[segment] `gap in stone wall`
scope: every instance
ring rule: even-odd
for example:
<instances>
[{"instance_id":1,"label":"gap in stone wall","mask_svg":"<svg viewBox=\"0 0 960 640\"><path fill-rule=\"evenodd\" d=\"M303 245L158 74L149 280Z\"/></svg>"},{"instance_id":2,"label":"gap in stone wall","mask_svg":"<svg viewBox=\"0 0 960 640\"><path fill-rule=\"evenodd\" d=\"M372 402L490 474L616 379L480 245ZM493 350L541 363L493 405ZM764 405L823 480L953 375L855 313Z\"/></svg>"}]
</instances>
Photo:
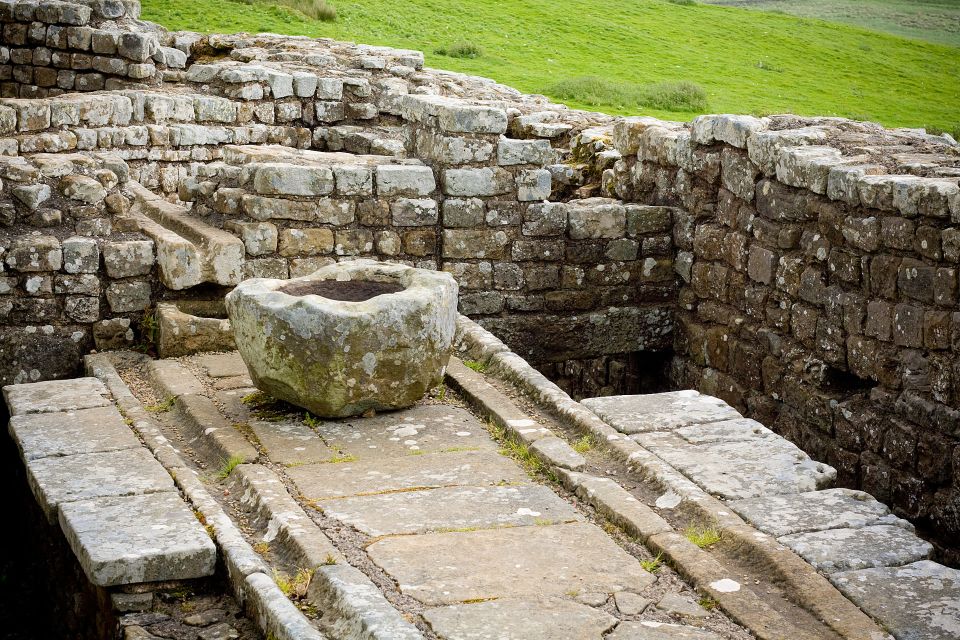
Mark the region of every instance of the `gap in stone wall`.
<instances>
[{"instance_id":1,"label":"gap in stone wall","mask_svg":"<svg viewBox=\"0 0 960 640\"><path fill-rule=\"evenodd\" d=\"M659 351L640 351L627 354L608 355L595 358L575 359L558 362L533 363L534 367L578 401L588 397L657 393L673 390L668 368L673 357L672 350Z\"/></svg>"}]
</instances>

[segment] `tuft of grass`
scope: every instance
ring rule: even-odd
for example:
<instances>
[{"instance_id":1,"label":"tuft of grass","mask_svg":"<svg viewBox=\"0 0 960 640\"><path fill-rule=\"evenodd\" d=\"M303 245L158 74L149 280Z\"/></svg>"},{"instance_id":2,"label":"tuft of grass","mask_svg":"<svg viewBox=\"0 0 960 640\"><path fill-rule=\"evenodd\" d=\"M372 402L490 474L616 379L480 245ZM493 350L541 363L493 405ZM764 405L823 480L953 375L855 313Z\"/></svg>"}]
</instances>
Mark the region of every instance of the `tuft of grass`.
<instances>
[{"instance_id":1,"label":"tuft of grass","mask_svg":"<svg viewBox=\"0 0 960 640\"><path fill-rule=\"evenodd\" d=\"M687 527L684 532L684 536L691 542L701 549L705 548L717 543L721 540L721 532L718 526L714 524L709 525L700 523L698 524L692 524Z\"/></svg>"},{"instance_id":2,"label":"tuft of grass","mask_svg":"<svg viewBox=\"0 0 960 640\"><path fill-rule=\"evenodd\" d=\"M694 6L698 4L695 0L667 0L669 3L682 6Z\"/></svg>"},{"instance_id":3,"label":"tuft of grass","mask_svg":"<svg viewBox=\"0 0 960 640\"><path fill-rule=\"evenodd\" d=\"M454 58L472 59L477 58L483 55L483 51L481 47L469 41L460 40L449 45L441 46L434 50L436 54Z\"/></svg>"},{"instance_id":4,"label":"tuft of grass","mask_svg":"<svg viewBox=\"0 0 960 640\"><path fill-rule=\"evenodd\" d=\"M287 597L293 600L297 600L306 596L311 581L313 576L314 571L300 568L292 578L285 573L276 569L273 572L273 577L278 587Z\"/></svg>"},{"instance_id":5,"label":"tuft of grass","mask_svg":"<svg viewBox=\"0 0 960 640\"><path fill-rule=\"evenodd\" d=\"M264 541L253 544L253 548L255 552L261 555L266 555L270 550L270 544Z\"/></svg>"},{"instance_id":6,"label":"tuft of grass","mask_svg":"<svg viewBox=\"0 0 960 640\"><path fill-rule=\"evenodd\" d=\"M593 438L588 434L583 436L577 440L573 443L572 448L577 452L583 454L591 450L593 446Z\"/></svg>"},{"instance_id":7,"label":"tuft of grass","mask_svg":"<svg viewBox=\"0 0 960 640\"><path fill-rule=\"evenodd\" d=\"M337 559L332 553L328 553L323 563L326 567L327 566L337 565Z\"/></svg>"},{"instance_id":8,"label":"tuft of grass","mask_svg":"<svg viewBox=\"0 0 960 640\"><path fill-rule=\"evenodd\" d=\"M711 611L715 609L719 606L718 602L712 598L704 596L698 600L698 604L707 611Z\"/></svg>"},{"instance_id":9,"label":"tuft of grass","mask_svg":"<svg viewBox=\"0 0 960 640\"><path fill-rule=\"evenodd\" d=\"M443 383L439 384L434 390L434 397L439 401L444 402L447 390L447 386Z\"/></svg>"},{"instance_id":10,"label":"tuft of grass","mask_svg":"<svg viewBox=\"0 0 960 640\"><path fill-rule=\"evenodd\" d=\"M330 458L327 462L331 464L337 464L344 463L353 462L357 460L356 456L352 454L342 454Z\"/></svg>"},{"instance_id":11,"label":"tuft of grass","mask_svg":"<svg viewBox=\"0 0 960 640\"><path fill-rule=\"evenodd\" d=\"M945 133L950 135L955 140L960 141L960 121L959 121L945 127L940 127L932 125L925 127L928 134L933 135L942 135Z\"/></svg>"},{"instance_id":12,"label":"tuft of grass","mask_svg":"<svg viewBox=\"0 0 960 640\"><path fill-rule=\"evenodd\" d=\"M480 361L470 360L464 360L463 363L466 367L478 373L484 373L486 369L486 365Z\"/></svg>"},{"instance_id":13,"label":"tuft of grass","mask_svg":"<svg viewBox=\"0 0 960 640\"><path fill-rule=\"evenodd\" d=\"M640 561L641 567L648 572L655 574L663 567L662 556L662 552L659 552L654 558Z\"/></svg>"},{"instance_id":14,"label":"tuft of grass","mask_svg":"<svg viewBox=\"0 0 960 640\"><path fill-rule=\"evenodd\" d=\"M222 465L218 471L217 478L222 480L227 478L229 476L233 469L239 465L244 463L244 459L239 456L233 456Z\"/></svg>"},{"instance_id":15,"label":"tuft of grass","mask_svg":"<svg viewBox=\"0 0 960 640\"><path fill-rule=\"evenodd\" d=\"M144 407L146 411L153 413L161 413L169 411L173 408L176 400L175 396L170 396L158 403Z\"/></svg>"},{"instance_id":16,"label":"tuft of grass","mask_svg":"<svg viewBox=\"0 0 960 640\"><path fill-rule=\"evenodd\" d=\"M666 111L701 112L708 110L708 102L706 92L699 84L689 81L665 81L642 85L623 81L617 81L597 76L580 76L561 81L553 85L548 91L560 99L595 106L613 105L620 109L637 109L648 108Z\"/></svg>"}]
</instances>

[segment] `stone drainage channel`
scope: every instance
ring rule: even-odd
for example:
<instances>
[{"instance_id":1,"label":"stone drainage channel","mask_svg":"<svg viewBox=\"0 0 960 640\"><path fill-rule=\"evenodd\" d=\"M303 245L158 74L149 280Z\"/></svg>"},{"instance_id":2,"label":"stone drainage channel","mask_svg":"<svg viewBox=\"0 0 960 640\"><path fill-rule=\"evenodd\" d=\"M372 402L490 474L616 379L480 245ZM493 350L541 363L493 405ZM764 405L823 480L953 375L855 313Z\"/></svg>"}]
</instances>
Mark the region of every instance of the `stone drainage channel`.
<instances>
[{"instance_id":1,"label":"stone drainage channel","mask_svg":"<svg viewBox=\"0 0 960 640\"><path fill-rule=\"evenodd\" d=\"M359 419L323 422L256 394L237 354L208 354L175 361L109 354L88 357L89 372L103 379L129 422L175 480L214 534L234 590L267 633L276 637L387 638L549 637L634 639L661 638L885 638L952 638L960 610L960 582L956 572L924 560L929 548L867 495L815 490L829 481L830 470L779 444L756 423L742 434L729 407L689 393L647 396L647 406L630 409L644 397L585 401L620 432L573 402L475 324L461 320L462 343L482 373L452 362L446 387L410 410ZM778 449L769 456L770 472L740 463L757 455L735 457L737 444ZM795 481L791 491L778 487L774 497L740 495L733 478L749 479L748 486ZM803 536L819 518L823 529L855 531L846 545L843 536ZM720 467L704 462L717 442L727 447ZM857 552L861 532L876 534L870 556ZM876 623L833 588L832 581L883 625ZM725 499L724 504L702 490L702 483ZM707 449L683 452L684 442ZM812 561L822 574L783 545ZM150 638L149 624L135 637ZM729 510L754 522L754 530ZM644 447L672 463L683 476Z\"/></svg>"}]
</instances>

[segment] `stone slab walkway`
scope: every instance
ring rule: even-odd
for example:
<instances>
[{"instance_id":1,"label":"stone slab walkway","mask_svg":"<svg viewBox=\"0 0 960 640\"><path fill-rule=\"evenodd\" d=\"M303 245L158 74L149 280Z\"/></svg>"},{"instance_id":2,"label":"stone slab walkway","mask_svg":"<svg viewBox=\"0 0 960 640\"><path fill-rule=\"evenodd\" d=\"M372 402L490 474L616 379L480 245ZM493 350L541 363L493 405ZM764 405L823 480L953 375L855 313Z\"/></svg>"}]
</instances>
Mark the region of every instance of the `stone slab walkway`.
<instances>
[{"instance_id":1,"label":"stone slab walkway","mask_svg":"<svg viewBox=\"0 0 960 640\"><path fill-rule=\"evenodd\" d=\"M582 403L605 421L663 459L706 492L727 500L731 509L762 532L771 535L824 574L852 601L901 640L954 640L960 636L960 571L929 561L932 545L917 537L911 524L891 514L888 508L864 492L829 488L836 472L827 465L812 460L797 447L752 420L744 419L721 400L690 391L657 394L583 399ZM657 632L647 627L638 638L685 638L659 627Z\"/></svg>"},{"instance_id":2,"label":"stone slab walkway","mask_svg":"<svg viewBox=\"0 0 960 640\"><path fill-rule=\"evenodd\" d=\"M626 621L672 625L692 638L747 638L746 634L719 613L700 608L696 593L664 583L556 489L531 476L518 461L505 454L484 423L461 406L435 398L402 411L337 421L318 420L292 407L265 402L255 389L234 385L248 379L236 353L182 358L180 369L164 363L172 382L166 389L182 388L197 393L194 375L207 396L215 399L225 419L256 440L260 465L241 465L237 488L256 528L266 526L263 540L279 541L284 536L305 536L310 528L288 501L295 498L325 528L338 530L334 555L343 554L379 584L394 585L385 592L407 617L416 612L431 635L443 639L599 639ZM703 614L694 622L669 608L668 592ZM620 636L631 639L657 626L643 626ZM319 567L317 573L327 579L331 568ZM320 556L298 543L301 554ZM267 488L260 479L277 474Z\"/></svg>"}]
</instances>

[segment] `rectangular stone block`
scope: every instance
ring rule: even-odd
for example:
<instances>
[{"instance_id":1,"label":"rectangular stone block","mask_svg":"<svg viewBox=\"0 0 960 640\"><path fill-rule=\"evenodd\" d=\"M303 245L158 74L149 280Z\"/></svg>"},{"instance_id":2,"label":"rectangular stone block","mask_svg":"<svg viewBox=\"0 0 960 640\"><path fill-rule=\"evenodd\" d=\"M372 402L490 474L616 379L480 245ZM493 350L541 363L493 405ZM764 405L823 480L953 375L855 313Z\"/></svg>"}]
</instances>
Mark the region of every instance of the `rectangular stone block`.
<instances>
[{"instance_id":1,"label":"rectangular stone block","mask_svg":"<svg viewBox=\"0 0 960 640\"><path fill-rule=\"evenodd\" d=\"M135 495L176 490L171 477L144 446L122 450L40 458L27 461L27 478L38 503L51 523L55 522L58 507L62 504L101 497Z\"/></svg>"},{"instance_id":2,"label":"rectangular stone block","mask_svg":"<svg viewBox=\"0 0 960 640\"><path fill-rule=\"evenodd\" d=\"M216 561L216 547L193 513L175 491L142 495L99 498L63 504L60 510L60 523L68 541L90 582L103 587L172 580L183 580L208 576L214 573Z\"/></svg>"},{"instance_id":3,"label":"rectangular stone block","mask_svg":"<svg viewBox=\"0 0 960 640\"><path fill-rule=\"evenodd\" d=\"M30 460L52 456L63 456L137 448L142 445L114 406L106 406L60 412L17 415L10 419L9 430L25 460Z\"/></svg>"},{"instance_id":4,"label":"rectangular stone block","mask_svg":"<svg viewBox=\"0 0 960 640\"><path fill-rule=\"evenodd\" d=\"M73 411L90 408L110 406L109 392L98 378L86 377L81 378L10 385L3 387L3 393L10 415L15 416L28 414Z\"/></svg>"}]
</instances>

